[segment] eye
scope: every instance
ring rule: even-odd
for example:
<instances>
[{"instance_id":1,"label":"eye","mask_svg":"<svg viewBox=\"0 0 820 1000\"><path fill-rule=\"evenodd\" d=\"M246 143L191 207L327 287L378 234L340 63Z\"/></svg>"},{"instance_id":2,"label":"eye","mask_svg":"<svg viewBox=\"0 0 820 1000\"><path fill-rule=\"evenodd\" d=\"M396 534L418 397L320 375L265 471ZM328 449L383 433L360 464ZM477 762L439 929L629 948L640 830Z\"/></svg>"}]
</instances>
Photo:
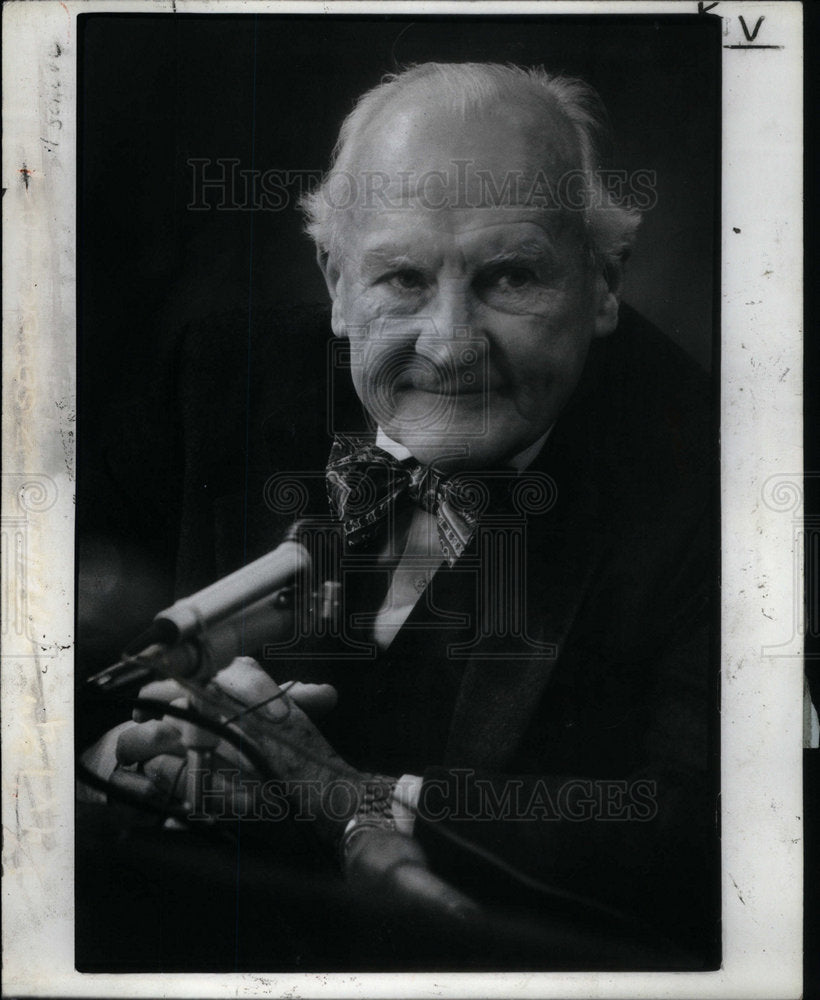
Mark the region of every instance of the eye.
<instances>
[{"instance_id":1,"label":"eye","mask_svg":"<svg viewBox=\"0 0 820 1000\"><path fill-rule=\"evenodd\" d=\"M514 315L539 312L558 286L559 275L544 262L534 266L527 261L509 261L487 266L478 272L474 280L474 290L481 301L493 309Z\"/></svg>"},{"instance_id":2,"label":"eye","mask_svg":"<svg viewBox=\"0 0 820 1000\"><path fill-rule=\"evenodd\" d=\"M426 280L424 275L419 271L414 269L407 268L396 271L386 276L385 280L390 284L402 291L416 291L420 290L426 286Z\"/></svg>"},{"instance_id":3,"label":"eye","mask_svg":"<svg viewBox=\"0 0 820 1000\"><path fill-rule=\"evenodd\" d=\"M517 266L511 266L499 270L494 273L491 278L491 283L503 290L515 290L523 288L530 284L536 280L534 273L528 268Z\"/></svg>"}]
</instances>

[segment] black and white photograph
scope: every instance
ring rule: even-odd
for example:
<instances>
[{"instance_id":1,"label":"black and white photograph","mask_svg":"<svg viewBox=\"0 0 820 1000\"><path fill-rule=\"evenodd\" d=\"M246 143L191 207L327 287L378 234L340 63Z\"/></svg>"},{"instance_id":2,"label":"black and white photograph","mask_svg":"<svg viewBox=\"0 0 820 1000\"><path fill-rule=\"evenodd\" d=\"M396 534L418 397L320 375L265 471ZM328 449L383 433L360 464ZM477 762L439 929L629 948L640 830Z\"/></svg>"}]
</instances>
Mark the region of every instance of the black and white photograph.
<instances>
[{"instance_id":1,"label":"black and white photograph","mask_svg":"<svg viewBox=\"0 0 820 1000\"><path fill-rule=\"evenodd\" d=\"M21 582L11 596L21 704L55 704L43 691L61 670L66 791L44 800L33 764L16 792L16 828L6 854L23 867L20 810L68 806L37 837L66 851L60 909L72 925L57 951L79 981L110 994L218 995L225 975L278 995L291 982L298 995L413 995L433 972L447 995L484 995L485 974L534 977L532 995L587 995L597 981L626 997L637 972L704 996L722 996L739 950L757 956L764 938L784 959L762 984L787 997L799 947L799 762L818 725L800 675L799 562L793 499L797 451L770 442L791 440L801 342L754 339L767 299L745 279L746 261L769 263L785 329L797 314L775 247L788 244L788 223L765 245L729 183L742 131L729 59L783 58L775 17L752 17L755 5L578 4L432 11L430 5L185 5L46 4L63 34L41 37L39 155L73 165L55 190L71 191L72 212L52 196L40 213L70 220L51 248L50 287L71 289L73 323L50 326L46 314L8 356L22 374L38 360L25 346L69 328L73 339L50 349L51 459L3 468L20 510L2 524ZM59 566L44 601L62 595L71 640L42 627L31 553L48 550L37 521L64 510ZM44 170L29 157L14 176L15 196L29 200ZM770 747L751 736L751 697L758 698ZM20 420L12 443L24 457L39 425ZM760 146L759 185L770 186L773 154ZM779 400L765 432L756 429L769 393ZM23 376L12 385L20 414L30 405ZM759 677L780 674L779 703ZM36 730L45 762L52 730ZM753 554L777 549L779 568Z\"/></svg>"},{"instance_id":2,"label":"black and white photograph","mask_svg":"<svg viewBox=\"0 0 820 1000\"><path fill-rule=\"evenodd\" d=\"M717 802L718 475L714 385L719 134L719 24L701 18L494 18L132 17L80 17L78 448L78 735L82 762L103 781L109 805L81 804L77 829L77 962L82 970L714 969L720 964Z\"/></svg>"}]
</instances>

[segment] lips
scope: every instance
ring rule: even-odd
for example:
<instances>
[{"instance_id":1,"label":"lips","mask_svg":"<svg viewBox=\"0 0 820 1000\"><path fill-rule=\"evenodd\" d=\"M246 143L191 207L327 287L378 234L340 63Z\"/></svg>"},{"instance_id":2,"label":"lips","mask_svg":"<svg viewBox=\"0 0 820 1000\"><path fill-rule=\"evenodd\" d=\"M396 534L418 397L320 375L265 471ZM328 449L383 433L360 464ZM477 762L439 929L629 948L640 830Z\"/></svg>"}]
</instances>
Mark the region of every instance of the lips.
<instances>
[{"instance_id":1,"label":"lips","mask_svg":"<svg viewBox=\"0 0 820 1000\"><path fill-rule=\"evenodd\" d=\"M449 372L445 378L430 377L430 372L416 373L410 371L399 375L394 381L395 388L401 390L409 390L438 395L454 396L480 394L490 390L493 386L487 386L477 379L475 372L467 371L453 377Z\"/></svg>"},{"instance_id":2,"label":"lips","mask_svg":"<svg viewBox=\"0 0 820 1000\"><path fill-rule=\"evenodd\" d=\"M426 383L422 384L412 381L400 384L396 388L405 391L415 391L438 396L459 397L463 396L482 395L489 391L486 387L479 385L452 384L452 383L432 385Z\"/></svg>"}]
</instances>

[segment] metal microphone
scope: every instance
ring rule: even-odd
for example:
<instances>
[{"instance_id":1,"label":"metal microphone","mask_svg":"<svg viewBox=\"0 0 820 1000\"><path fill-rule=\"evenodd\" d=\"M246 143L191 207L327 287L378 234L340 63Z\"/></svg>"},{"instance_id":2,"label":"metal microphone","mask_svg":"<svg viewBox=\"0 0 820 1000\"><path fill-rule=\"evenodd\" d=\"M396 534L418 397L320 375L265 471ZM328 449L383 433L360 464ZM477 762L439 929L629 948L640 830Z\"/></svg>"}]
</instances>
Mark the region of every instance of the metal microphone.
<instances>
[{"instance_id":1,"label":"metal microphone","mask_svg":"<svg viewBox=\"0 0 820 1000\"><path fill-rule=\"evenodd\" d=\"M264 556L195 593L179 600L156 615L151 625L130 647L122 661L88 678L88 685L113 690L147 679L157 672L169 677L203 683L239 655L254 650L264 642L287 638L301 605L311 604L310 584L312 561L309 550L300 540L300 522L296 522L280 545ZM325 583L319 596L327 606L330 591L333 604L336 600L338 585ZM305 599L300 601L294 599L296 594L303 594ZM331 613L320 610L320 618Z\"/></svg>"},{"instance_id":2,"label":"metal microphone","mask_svg":"<svg viewBox=\"0 0 820 1000\"><path fill-rule=\"evenodd\" d=\"M288 539L266 555L190 596L181 599L156 615L151 629L154 641L169 643L179 642L201 633L236 612L308 575L311 567L310 555L304 545L297 541Z\"/></svg>"}]
</instances>

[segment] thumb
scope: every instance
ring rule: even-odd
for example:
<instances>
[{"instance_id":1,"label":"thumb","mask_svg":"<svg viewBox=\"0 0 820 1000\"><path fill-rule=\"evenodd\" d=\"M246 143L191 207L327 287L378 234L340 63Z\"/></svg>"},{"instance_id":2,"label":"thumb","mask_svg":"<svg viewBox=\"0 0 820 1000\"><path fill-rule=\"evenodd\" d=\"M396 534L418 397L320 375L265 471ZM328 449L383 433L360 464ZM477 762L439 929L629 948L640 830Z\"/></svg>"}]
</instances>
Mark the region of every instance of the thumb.
<instances>
[{"instance_id":1,"label":"thumb","mask_svg":"<svg viewBox=\"0 0 820 1000\"><path fill-rule=\"evenodd\" d=\"M288 696L314 721L325 717L335 708L338 701L338 694L335 688L329 684L317 684L297 682L282 685Z\"/></svg>"}]
</instances>

